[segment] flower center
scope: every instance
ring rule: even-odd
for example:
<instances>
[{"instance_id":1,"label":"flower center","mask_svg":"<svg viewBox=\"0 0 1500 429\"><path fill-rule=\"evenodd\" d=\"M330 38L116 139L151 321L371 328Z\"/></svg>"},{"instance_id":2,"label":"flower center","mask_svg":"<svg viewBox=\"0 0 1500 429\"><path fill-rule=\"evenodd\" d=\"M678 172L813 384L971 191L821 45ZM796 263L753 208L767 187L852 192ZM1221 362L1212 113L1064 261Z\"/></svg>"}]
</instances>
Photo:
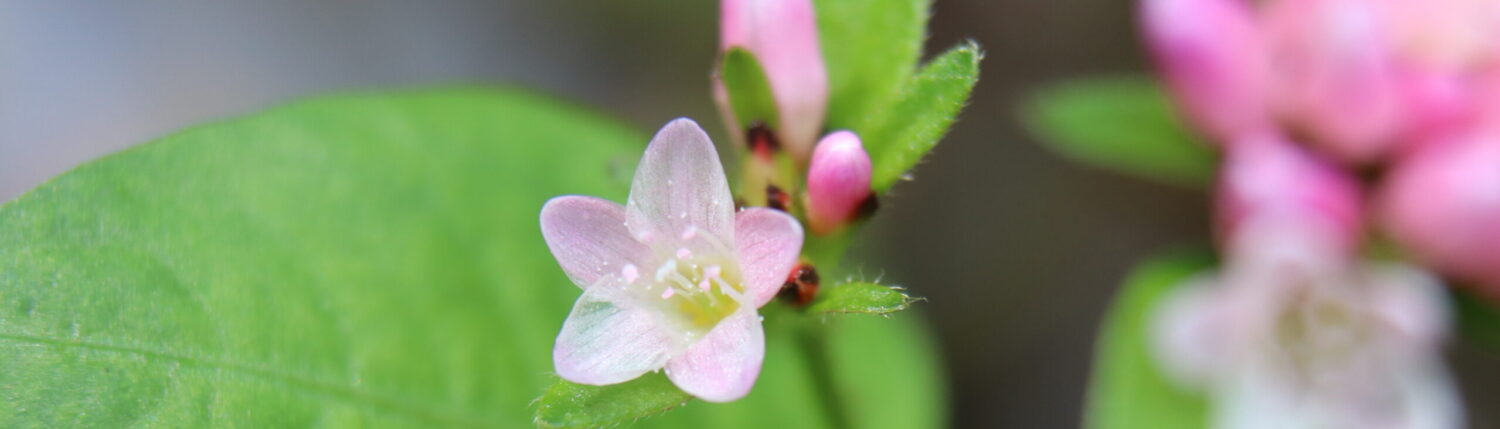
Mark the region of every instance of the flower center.
<instances>
[{"instance_id":1,"label":"flower center","mask_svg":"<svg viewBox=\"0 0 1500 429\"><path fill-rule=\"evenodd\" d=\"M677 324L690 336L704 335L726 317L749 303L732 260L711 255L697 255L690 249L683 247L671 252L670 256L652 270L644 271L632 265L627 265L622 271L622 276L629 284L630 290L638 296L639 300L655 308L670 322Z\"/></svg>"}]
</instances>

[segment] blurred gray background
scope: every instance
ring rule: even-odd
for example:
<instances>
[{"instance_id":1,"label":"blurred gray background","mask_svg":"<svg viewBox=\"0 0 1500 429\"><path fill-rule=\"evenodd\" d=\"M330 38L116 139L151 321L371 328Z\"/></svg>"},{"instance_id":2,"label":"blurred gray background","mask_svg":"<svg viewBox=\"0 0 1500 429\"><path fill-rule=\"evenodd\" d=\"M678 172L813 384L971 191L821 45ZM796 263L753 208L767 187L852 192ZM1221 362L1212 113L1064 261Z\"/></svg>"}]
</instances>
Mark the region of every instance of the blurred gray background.
<instances>
[{"instance_id":1,"label":"blurred gray background","mask_svg":"<svg viewBox=\"0 0 1500 429\"><path fill-rule=\"evenodd\" d=\"M473 83L526 85L611 112L648 132L673 117L690 116L718 128L706 81L716 48L717 2L706 0L403 1L389 0L162 1L0 0L0 200L7 200L80 163L201 121L243 114L312 94L399 86ZM929 299L920 306L943 344L956 427L1054 428L1078 426L1096 327L1117 285L1130 266L1160 249L1208 239L1207 201L1200 192L1160 186L1067 163L1033 142L1017 125L1016 105L1037 85L1074 76L1147 70L1133 28L1131 2L1116 0L938 0L931 21L928 52L936 52L971 38L988 52L974 99L948 137L916 172L916 181L897 186L860 249L867 267ZM1499 354L1461 345L1453 352L1472 412L1500 402ZM1475 415L1473 427L1496 427L1495 417Z\"/></svg>"}]
</instances>

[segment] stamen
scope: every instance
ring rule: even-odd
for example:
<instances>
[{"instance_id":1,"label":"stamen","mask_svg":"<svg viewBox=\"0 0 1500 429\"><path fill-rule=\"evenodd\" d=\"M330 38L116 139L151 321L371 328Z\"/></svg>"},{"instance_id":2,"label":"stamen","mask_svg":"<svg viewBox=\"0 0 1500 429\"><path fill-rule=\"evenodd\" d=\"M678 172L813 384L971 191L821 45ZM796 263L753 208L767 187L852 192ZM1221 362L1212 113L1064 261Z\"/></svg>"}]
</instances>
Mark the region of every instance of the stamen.
<instances>
[{"instance_id":1,"label":"stamen","mask_svg":"<svg viewBox=\"0 0 1500 429\"><path fill-rule=\"evenodd\" d=\"M677 267L675 260L669 260L657 269L655 276L655 281L660 282L665 281L669 274L675 274Z\"/></svg>"},{"instance_id":2,"label":"stamen","mask_svg":"<svg viewBox=\"0 0 1500 429\"><path fill-rule=\"evenodd\" d=\"M675 293L675 289L670 287L666 287L664 291L662 292L661 297L663 299L668 299L672 297Z\"/></svg>"},{"instance_id":3,"label":"stamen","mask_svg":"<svg viewBox=\"0 0 1500 429\"><path fill-rule=\"evenodd\" d=\"M694 238L697 234L697 229L694 225L689 225L684 231L681 236L681 240L690 240Z\"/></svg>"},{"instance_id":4,"label":"stamen","mask_svg":"<svg viewBox=\"0 0 1500 429\"><path fill-rule=\"evenodd\" d=\"M639 277L639 273L637 268L634 264L627 263L622 269L621 275L627 284L633 284Z\"/></svg>"},{"instance_id":5,"label":"stamen","mask_svg":"<svg viewBox=\"0 0 1500 429\"><path fill-rule=\"evenodd\" d=\"M710 265L705 268L704 272L704 276L711 279L720 277L722 273L722 268L718 265Z\"/></svg>"},{"instance_id":6,"label":"stamen","mask_svg":"<svg viewBox=\"0 0 1500 429\"><path fill-rule=\"evenodd\" d=\"M685 248L679 248L676 252L676 257L683 260L691 258L692 253L689 249Z\"/></svg>"},{"instance_id":7,"label":"stamen","mask_svg":"<svg viewBox=\"0 0 1500 429\"><path fill-rule=\"evenodd\" d=\"M719 286L722 293L728 296L735 301L741 304L747 303L746 295L737 290L721 278L714 278L713 281Z\"/></svg>"},{"instance_id":8,"label":"stamen","mask_svg":"<svg viewBox=\"0 0 1500 429\"><path fill-rule=\"evenodd\" d=\"M711 287L710 282L708 279L704 279L698 283L698 287L705 292L710 290Z\"/></svg>"},{"instance_id":9,"label":"stamen","mask_svg":"<svg viewBox=\"0 0 1500 429\"><path fill-rule=\"evenodd\" d=\"M669 274L668 278L685 290L687 290L691 288L693 284L689 279L683 276L679 273L675 271Z\"/></svg>"}]
</instances>

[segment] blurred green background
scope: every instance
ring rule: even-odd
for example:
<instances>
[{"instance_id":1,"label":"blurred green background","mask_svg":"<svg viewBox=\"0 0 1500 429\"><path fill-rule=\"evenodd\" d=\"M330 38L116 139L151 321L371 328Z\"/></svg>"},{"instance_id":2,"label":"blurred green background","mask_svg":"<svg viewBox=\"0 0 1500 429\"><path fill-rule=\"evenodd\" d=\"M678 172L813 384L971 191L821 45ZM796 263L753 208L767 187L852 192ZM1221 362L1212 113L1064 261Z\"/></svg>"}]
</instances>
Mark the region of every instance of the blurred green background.
<instances>
[{"instance_id":1,"label":"blurred green background","mask_svg":"<svg viewBox=\"0 0 1500 429\"><path fill-rule=\"evenodd\" d=\"M680 115L699 119L711 132L722 133L708 91L708 74L717 46L716 2L671 0L446 1L155 1L121 2L0 0L0 199L7 200L77 164L199 122L248 113L308 95L351 90L464 83L525 85L621 116L645 133ZM1083 75L1145 72L1147 68L1133 28L1131 2L1112 0L937 1L930 26L929 54L971 38L987 51L981 80L970 106L944 142L915 173L916 181L898 185L856 251L867 276L906 286L930 300L917 306L933 324L944 354L956 427L1077 427L1096 327L1118 283L1132 265L1162 248L1208 240L1207 201L1201 192L1162 186L1070 164L1032 143L1018 125L1017 105L1037 85ZM1500 402L1500 371L1493 370L1500 353L1459 344L1452 353L1474 427L1500 427L1500 417L1485 405Z\"/></svg>"}]
</instances>

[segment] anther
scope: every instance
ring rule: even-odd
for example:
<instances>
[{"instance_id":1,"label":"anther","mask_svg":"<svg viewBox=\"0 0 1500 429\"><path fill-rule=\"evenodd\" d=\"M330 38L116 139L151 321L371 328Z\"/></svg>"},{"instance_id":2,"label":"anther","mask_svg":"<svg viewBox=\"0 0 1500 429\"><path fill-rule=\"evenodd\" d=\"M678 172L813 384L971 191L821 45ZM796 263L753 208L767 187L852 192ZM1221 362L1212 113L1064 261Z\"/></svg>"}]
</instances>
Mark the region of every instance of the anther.
<instances>
[{"instance_id":1,"label":"anther","mask_svg":"<svg viewBox=\"0 0 1500 429\"><path fill-rule=\"evenodd\" d=\"M639 273L637 267L632 264L628 263L622 268L621 275L627 284L633 284L639 277Z\"/></svg>"}]
</instances>

